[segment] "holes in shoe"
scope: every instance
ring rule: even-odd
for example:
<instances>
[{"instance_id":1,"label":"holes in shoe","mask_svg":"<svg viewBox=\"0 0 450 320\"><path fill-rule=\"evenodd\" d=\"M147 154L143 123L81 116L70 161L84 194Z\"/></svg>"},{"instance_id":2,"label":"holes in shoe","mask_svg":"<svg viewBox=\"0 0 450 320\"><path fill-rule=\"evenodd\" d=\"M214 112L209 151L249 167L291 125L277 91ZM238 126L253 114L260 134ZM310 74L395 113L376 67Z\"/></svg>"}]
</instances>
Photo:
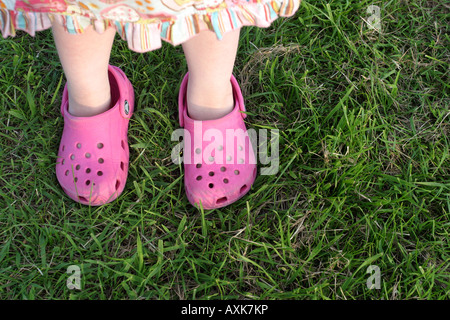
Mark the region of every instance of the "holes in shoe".
<instances>
[{"instance_id":1,"label":"holes in shoe","mask_svg":"<svg viewBox=\"0 0 450 320\"><path fill-rule=\"evenodd\" d=\"M197 168L201 168L202 165L201 164L197 164L196 167Z\"/></svg>"},{"instance_id":2,"label":"holes in shoe","mask_svg":"<svg viewBox=\"0 0 450 320\"><path fill-rule=\"evenodd\" d=\"M202 180L202 176L197 176L196 180L198 181Z\"/></svg>"},{"instance_id":3,"label":"holes in shoe","mask_svg":"<svg viewBox=\"0 0 450 320\"><path fill-rule=\"evenodd\" d=\"M195 151L196 154L200 154L201 153L201 149L200 148L196 148Z\"/></svg>"},{"instance_id":4,"label":"holes in shoe","mask_svg":"<svg viewBox=\"0 0 450 320\"><path fill-rule=\"evenodd\" d=\"M240 158L239 161L240 164L243 164L244 163L244 159Z\"/></svg>"},{"instance_id":5,"label":"holes in shoe","mask_svg":"<svg viewBox=\"0 0 450 320\"><path fill-rule=\"evenodd\" d=\"M116 180L115 188L116 192L119 188L120 186L120 181L118 180Z\"/></svg>"},{"instance_id":6,"label":"holes in shoe","mask_svg":"<svg viewBox=\"0 0 450 320\"><path fill-rule=\"evenodd\" d=\"M241 174L240 173L239 170L234 170L234 174L237 175Z\"/></svg>"},{"instance_id":7,"label":"holes in shoe","mask_svg":"<svg viewBox=\"0 0 450 320\"><path fill-rule=\"evenodd\" d=\"M208 186L209 188L213 188L214 186L213 182L212 184L211 182Z\"/></svg>"},{"instance_id":8,"label":"holes in shoe","mask_svg":"<svg viewBox=\"0 0 450 320\"><path fill-rule=\"evenodd\" d=\"M220 144L217 148L217 150L222 151L223 150L223 146L221 145Z\"/></svg>"},{"instance_id":9,"label":"holes in shoe","mask_svg":"<svg viewBox=\"0 0 450 320\"><path fill-rule=\"evenodd\" d=\"M87 167L86 172L88 175L91 171L91 169L89 168L88 169Z\"/></svg>"},{"instance_id":10,"label":"holes in shoe","mask_svg":"<svg viewBox=\"0 0 450 320\"><path fill-rule=\"evenodd\" d=\"M74 160L75 159L75 155L73 154L71 154L70 157L71 160Z\"/></svg>"},{"instance_id":11,"label":"holes in shoe","mask_svg":"<svg viewBox=\"0 0 450 320\"><path fill-rule=\"evenodd\" d=\"M240 144L238 147L239 151L242 151L243 149L243 148Z\"/></svg>"},{"instance_id":12,"label":"holes in shoe","mask_svg":"<svg viewBox=\"0 0 450 320\"><path fill-rule=\"evenodd\" d=\"M97 174L98 176L102 176L103 174L103 172L102 171L98 171Z\"/></svg>"},{"instance_id":13,"label":"holes in shoe","mask_svg":"<svg viewBox=\"0 0 450 320\"><path fill-rule=\"evenodd\" d=\"M63 145L62 147L62 151L65 151L65 146Z\"/></svg>"},{"instance_id":14,"label":"holes in shoe","mask_svg":"<svg viewBox=\"0 0 450 320\"><path fill-rule=\"evenodd\" d=\"M79 165L76 165L75 169L78 170L82 167L78 164Z\"/></svg>"},{"instance_id":15,"label":"holes in shoe","mask_svg":"<svg viewBox=\"0 0 450 320\"><path fill-rule=\"evenodd\" d=\"M226 171L226 167L222 167L220 168L221 172L225 172Z\"/></svg>"},{"instance_id":16,"label":"holes in shoe","mask_svg":"<svg viewBox=\"0 0 450 320\"><path fill-rule=\"evenodd\" d=\"M61 165L64 165L65 161L65 159L62 159Z\"/></svg>"},{"instance_id":17,"label":"holes in shoe","mask_svg":"<svg viewBox=\"0 0 450 320\"><path fill-rule=\"evenodd\" d=\"M247 185L243 185L240 189L240 193L242 193L246 191L247 187Z\"/></svg>"},{"instance_id":18,"label":"holes in shoe","mask_svg":"<svg viewBox=\"0 0 450 320\"><path fill-rule=\"evenodd\" d=\"M86 180L85 183L87 186L90 185L91 181L90 180Z\"/></svg>"},{"instance_id":19,"label":"holes in shoe","mask_svg":"<svg viewBox=\"0 0 450 320\"><path fill-rule=\"evenodd\" d=\"M69 170L66 170L65 172L65 176L68 176L69 174Z\"/></svg>"},{"instance_id":20,"label":"holes in shoe","mask_svg":"<svg viewBox=\"0 0 450 320\"><path fill-rule=\"evenodd\" d=\"M81 143L77 143L76 147L79 149L81 149Z\"/></svg>"},{"instance_id":21,"label":"holes in shoe","mask_svg":"<svg viewBox=\"0 0 450 320\"><path fill-rule=\"evenodd\" d=\"M90 158L91 156L91 154L90 153L86 153L85 156L86 158Z\"/></svg>"},{"instance_id":22,"label":"holes in shoe","mask_svg":"<svg viewBox=\"0 0 450 320\"><path fill-rule=\"evenodd\" d=\"M212 172L209 172L209 176L214 176L214 172L210 171Z\"/></svg>"},{"instance_id":23,"label":"holes in shoe","mask_svg":"<svg viewBox=\"0 0 450 320\"><path fill-rule=\"evenodd\" d=\"M104 147L103 143L98 143L97 146L98 149L102 149Z\"/></svg>"},{"instance_id":24,"label":"holes in shoe","mask_svg":"<svg viewBox=\"0 0 450 320\"><path fill-rule=\"evenodd\" d=\"M78 178L76 176L74 179L75 184L78 180Z\"/></svg>"},{"instance_id":25,"label":"holes in shoe","mask_svg":"<svg viewBox=\"0 0 450 320\"><path fill-rule=\"evenodd\" d=\"M226 184L230 181L226 178L222 180L224 181L223 182Z\"/></svg>"},{"instance_id":26,"label":"holes in shoe","mask_svg":"<svg viewBox=\"0 0 450 320\"><path fill-rule=\"evenodd\" d=\"M104 163L104 159L103 158L99 158L98 161L101 165L102 164Z\"/></svg>"},{"instance_id":27,"label":"holes in shoe","mask_svg":"<svg viewBox=\"0 0 450 320\"><path fill-rule=\"evenodd\" d=\"M233 160L232 159L232 157L231 156L227 156L226 160L229 161Z\"/></svg>"},{"instance_id":28,"label":"holes in shoe","mask_svg":"<svg viewBox=\"0 0 450 320\"><path fill-rule=\"evenodd\" d=\"M216 204L219 205L225 203L227 201L227 197L223 197L218 199L217 198Z\"/></svg>"},{"instance_id":29,"label":"holes in shoe","mask_svg":"<svg viewBox=\"0 0 450 320\"><path fill-rule=\"evenodd\" d=\"M121 170L124 171L125 166L123 161L122 163L121 161L120 166Z\"/></svg>"},{"instance_id":30,"label":"holes in shoe","mask_svg":"<svg viewBox=\"0 0 450 320\"><path fill-rule=\"evenodd\" d=\"M127 149L125 147L125 141L123 140L121 140L121 146L123 150Z\"/></svg>"},{"instance_id":31,"label":"holes in shoe","mask_svg":"<svg viewBox=\"0 0 450 320\"><path fill-rule=\"evenodd\" d=\"M211 162L215 161L214 160L214 157L211 156L207 159Z\"/></svg>"}]
</instances>

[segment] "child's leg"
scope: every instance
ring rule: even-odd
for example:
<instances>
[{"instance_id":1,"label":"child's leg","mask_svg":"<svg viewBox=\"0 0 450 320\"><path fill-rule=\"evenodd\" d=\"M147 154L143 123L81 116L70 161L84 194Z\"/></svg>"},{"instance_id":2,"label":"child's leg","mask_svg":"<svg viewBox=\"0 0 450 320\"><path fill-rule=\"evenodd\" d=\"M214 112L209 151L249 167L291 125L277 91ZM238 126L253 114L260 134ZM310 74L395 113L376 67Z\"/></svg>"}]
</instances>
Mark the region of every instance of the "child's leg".
<instances>
[{"instance_id":1,"label":"child's leg","mask_svg":"<svg viewBox=\"0 0 450 320\"><path fill-rule=\"evenodd\" d=\"M234 104L233 94L230 79L232 74L235 61L239 38L239 30L235 30L226 34L223 39L219 41L214 33L210 31L205 31L182 44L188 65L189 73L189 79L187 91L187 96L188 112L190 117L197 120L207 120L220 118L232 111Z\"/></svg>"},{"instance_id":2,"label":"child's leg","mask_svg":"<svg viewBox=\"0 0 450 320\"><path fill-rule=\"evenodd\" d=\"M69 112L75 116L92 116L103 112L110 108L111 101L110 88L108 76L108 65L112 46L116 30L112 28L107 30L102 34L97 33L92 27L87 28L83 34L77 35L68 34L58 22L54 22L52 27L55 42L67 82L69 97Z\"/></svg>"}]
</instances>

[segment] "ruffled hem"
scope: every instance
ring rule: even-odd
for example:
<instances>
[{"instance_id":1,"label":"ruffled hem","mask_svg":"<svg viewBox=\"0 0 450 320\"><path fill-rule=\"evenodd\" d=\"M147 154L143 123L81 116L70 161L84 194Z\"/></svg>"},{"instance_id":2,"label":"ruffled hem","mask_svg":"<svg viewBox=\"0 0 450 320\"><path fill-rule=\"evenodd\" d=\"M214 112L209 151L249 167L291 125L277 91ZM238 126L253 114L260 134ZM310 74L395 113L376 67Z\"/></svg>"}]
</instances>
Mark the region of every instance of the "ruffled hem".
<instances>
[{"instance_id":1,"label":"ruffled hem","mask_svg":"<svg viewBox=\"0 0 450 320\"><path fill-rule=\"evenodd\" d=\"M280 17L291 17L299 7L301 0L265 0L243 4L237 4L215 10L201 10L192 14L158 19L142 20L131 22L119 21L84 15L80 13L34 12L10 10L6 8L0 8L0 30L4 38L10 36L14 37L17 30L24 31L33 36L38 32L51 28L53 21L57 21L64 26L65 30L71 34L82 34L87 27L92 26L97 32L102 33L109 27L114 27L122 39L127 42L129 49L138 52L146 52L161 48L162 40L174 45L178 45L188 40L203 30L210 30L216 33L218 39L222 38L225 33L246 26L269 27L273 21Z\"/></svg>"}]
</instances>

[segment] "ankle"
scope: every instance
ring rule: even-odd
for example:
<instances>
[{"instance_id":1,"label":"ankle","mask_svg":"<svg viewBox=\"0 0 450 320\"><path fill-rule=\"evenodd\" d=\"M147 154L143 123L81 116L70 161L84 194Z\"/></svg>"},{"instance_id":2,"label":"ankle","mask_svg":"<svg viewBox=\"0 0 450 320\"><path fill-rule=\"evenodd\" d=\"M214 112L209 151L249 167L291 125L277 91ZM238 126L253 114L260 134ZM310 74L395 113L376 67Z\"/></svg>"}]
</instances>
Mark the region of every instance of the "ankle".
<instances>
[{"instance_id":1,"label":"ankle","mask_svg":"<svg viewBox=\"0 0 450 320\"><path fill-rule=\"evenodd\" d=\"M97 115L102 113L106 111L111 108L111 100L110 98L104 102L91 105L84 105L70 99L70 96L69 99L69 103L68 110L71 115L78 117L89 117Z\"/></svg>"},{"instance_id":2,"label":"ankle","mask_svg":"<svg viewBox=\"0 0 450 320\"><path fill-rule=\"evenodd\" d=\"M234 98L231 83L229 83L229 86L218 88L212 88L210 87L206 90L199 91L197 90L188 90L187 95L187 106L189 117L195 120L212 120L221 118L231 112L234 108Z\"/></svg>"},{"instance_id":3,"label":"ankle","mask_svg":"<svg viewBox=\"0 0 450 320\"><path fill-rule=\"evenodd\" d=\"M68 102L68 110L71 115L81 117L88 117L97 115L102 113L106 111L111 108L112 101L110 88L108 83L107 87L100 89L87 90L87 89L79 90L71 90L71 86L68 86L68 95L69 93ZM82 91L82 94L77 94Z\"/></svg>"},{"instance_id":4,"label":"ankle","mask_svg":"<svg viewBox=\"0 0 450 320\"><path fill-rule=\"evenodd\" d=\"M203 121L204 120L213 120L221 118L225 116L231 112L233 109L234 107L235 106L231 105L227 107L217 108L213 108L205 106L202 106L194 104L188 102L188 114L191 119Z\"/></svg>"}]
</instances>

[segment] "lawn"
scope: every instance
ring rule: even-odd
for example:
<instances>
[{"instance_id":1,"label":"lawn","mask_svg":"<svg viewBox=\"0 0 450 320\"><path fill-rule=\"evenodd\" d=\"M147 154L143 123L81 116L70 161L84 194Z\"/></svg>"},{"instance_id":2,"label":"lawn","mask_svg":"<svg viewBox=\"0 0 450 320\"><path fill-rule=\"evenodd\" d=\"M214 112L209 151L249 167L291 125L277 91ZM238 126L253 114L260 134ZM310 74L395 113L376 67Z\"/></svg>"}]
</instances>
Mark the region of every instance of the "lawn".
<instances>
[{"instance_id":1,"label":"lawn","mask_svg":"<svg viewBox=\"0 0 450 320\"><path fill-rule=\"evenodd\" d=\"M40 32L34 38L22 32L15 38L0 39L0 252L0 299L165 299L334 299L450 299L450 202L449 119L450 7L445 1L401 0L382 1L304 0L293 18L278 20L267 30L249 27L242 30L235 74L243 90L248 113L247 126L254 129L277 129L279 133L279 171L275 174L258 176L249 194L229 207L205 211L196 209L189 204L184 191L182 166L173 163L171 133L178 128L177 95L181 80L187 68L182 49L165 43L160 50L142 54L129 51L126 43L117 36L110 62L124 70L135 88L136 110L129 124L130 168L125 191L118 200L100 207L83 206L69 199L59 186L54 172L63 121L59 109L65 80L50 31ZM366 11L371 4L380 7L381 29L369 28L372 14ZM74 274L81 277L74 287L66 284Z\"/></svg>"}]
</instances>

